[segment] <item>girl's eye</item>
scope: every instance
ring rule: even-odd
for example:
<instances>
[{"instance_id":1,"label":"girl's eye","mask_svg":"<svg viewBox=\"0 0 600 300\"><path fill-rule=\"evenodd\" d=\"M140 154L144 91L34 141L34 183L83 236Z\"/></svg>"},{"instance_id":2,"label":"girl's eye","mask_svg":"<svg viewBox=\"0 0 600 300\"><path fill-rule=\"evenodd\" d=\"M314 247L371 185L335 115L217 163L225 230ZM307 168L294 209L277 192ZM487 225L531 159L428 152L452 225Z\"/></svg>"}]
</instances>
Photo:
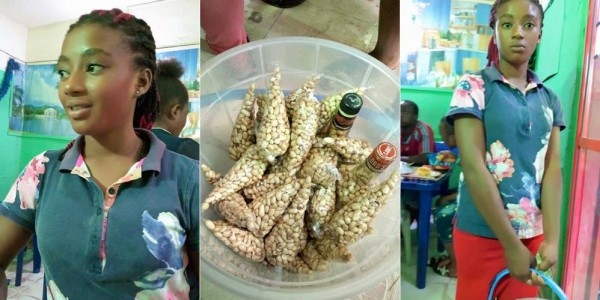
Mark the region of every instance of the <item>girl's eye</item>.
<instances>
[{"instance_id":1,"label":"girl's eye","mask_svg":"<svg viewBox=\"0 0 600 300\"><path fill-rule=\"evenodd\" d=\"M526 23L525 25L525 29L526 28L530 29L534 27L534 24L532 23Z\"/></svg>"},{"instance_id":2,"label":"girl's eye","mask_svg":"<svg viewBox=\"0 0 600 300\"><path fill-rule=\"evenodd\" d=\"M506 29L510 29L512 26L512 24L510 23L502 23L502 28Z\"/></svg>"},{"instance_id":3,"label":"girl's eye","mask_svg":"<svg viewBox=\"0 0 600 300\"><path fill-rule=\"evenodd\" d=\"M68 72L64 70L59 69L58 71L57 69L57 72L58 76L62 79L67 77L68 76Z\"/></svg>"},{"instance_id":4,"label":"girl's eye","mask_svg":"<svg viewBox=\"0 0 600 300\"><path fill-rule=\"evenodd\" d=\"M89 72L95 74L101 71L104 67L100 65L96 64L89 64L87 68L87 72Z\"/></svg>"}]
</instances>

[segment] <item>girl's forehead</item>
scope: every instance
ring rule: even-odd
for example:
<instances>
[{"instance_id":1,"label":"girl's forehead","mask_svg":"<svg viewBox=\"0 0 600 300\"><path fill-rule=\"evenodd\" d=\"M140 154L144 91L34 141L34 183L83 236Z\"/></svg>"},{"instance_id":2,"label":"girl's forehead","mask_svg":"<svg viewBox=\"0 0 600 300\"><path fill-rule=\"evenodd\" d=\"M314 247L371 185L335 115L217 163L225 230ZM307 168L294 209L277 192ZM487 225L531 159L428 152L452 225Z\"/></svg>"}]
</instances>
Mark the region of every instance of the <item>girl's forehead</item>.
<instances>
[{"instance_id":1,"label":"girl's forehead","mask_svg":"<svg viewBox=\"0 0 600 300\"><path fill-rule=\"evenodd\" d=\"M506 16L510 16L514 17L519 16L529 16L539 18L541 17L541 12L539 6L531 0L509 0L501 3L497 8L496 14L498 18Z\"/></svg>"},{"instance_id":2,"label":"girl's forehead","mask_svg":"<svg viewBox=\"0 0 600 300\"><path fill-rule=\"evenodd\" d=\"M62 52L84 50L91 47L103 49L110 52L114 51L121 52L121 50L129 50L128 45L124 34L118 30L107 26L96 24L84 24L72 29L65 37Z\"/></svg>"}]
</instances>

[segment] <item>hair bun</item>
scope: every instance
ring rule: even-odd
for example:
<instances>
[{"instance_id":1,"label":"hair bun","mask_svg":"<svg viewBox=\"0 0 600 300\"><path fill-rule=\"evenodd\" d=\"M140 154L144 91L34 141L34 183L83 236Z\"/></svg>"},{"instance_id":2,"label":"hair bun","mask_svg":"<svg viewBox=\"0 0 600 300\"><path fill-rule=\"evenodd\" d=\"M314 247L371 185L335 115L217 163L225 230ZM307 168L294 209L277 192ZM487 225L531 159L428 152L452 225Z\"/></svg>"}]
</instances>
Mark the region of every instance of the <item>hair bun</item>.
<instances>
[{"instance_id":1,"label":"hair bun","mask_svg":"<svg viewBox=\"0 0 600 300\"><path fill-rule=\"evenodd\" d=\"M179 79L184 73L184 69L180 62L173 58L168 59L159 60L157 64L157 68L156 75L158 77L167 77Z\"/></svg>"}]
</instances>

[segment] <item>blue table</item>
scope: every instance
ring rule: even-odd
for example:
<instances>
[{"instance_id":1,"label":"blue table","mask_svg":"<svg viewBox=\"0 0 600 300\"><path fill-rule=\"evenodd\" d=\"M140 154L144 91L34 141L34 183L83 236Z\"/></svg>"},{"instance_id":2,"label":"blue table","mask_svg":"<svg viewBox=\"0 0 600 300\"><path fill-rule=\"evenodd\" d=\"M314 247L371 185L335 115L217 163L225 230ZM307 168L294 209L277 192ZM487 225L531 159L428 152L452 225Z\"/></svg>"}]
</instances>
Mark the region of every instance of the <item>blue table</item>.
<instances>
[{"instance_id":1,"label":"blue table","mask_svg":"<svg viewBox=\"0 0 600 300\"><path fill-rule=\"evenodd\" d=\"M401 190L410 190L419 192L419 214L417 222L418 222L418 243L417 266L417 280L416 285L418 289L424 289L426 284L426 273L428 265L428 255L430 228L430 221L432 202L432 198L448 189L448 182L452 172L451 171L444 174L441 178L436 181L431 181L417 180L404 178L401 183Z\"/></svg>"}]
</instances>

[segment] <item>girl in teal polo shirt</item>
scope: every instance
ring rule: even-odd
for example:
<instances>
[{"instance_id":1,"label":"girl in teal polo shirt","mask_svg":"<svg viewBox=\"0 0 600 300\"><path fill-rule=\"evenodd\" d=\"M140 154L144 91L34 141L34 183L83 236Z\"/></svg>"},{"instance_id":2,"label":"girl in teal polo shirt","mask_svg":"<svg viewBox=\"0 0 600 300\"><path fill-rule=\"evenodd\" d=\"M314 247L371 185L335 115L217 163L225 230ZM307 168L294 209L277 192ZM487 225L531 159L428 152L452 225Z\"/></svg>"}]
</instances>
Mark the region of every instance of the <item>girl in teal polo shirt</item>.
<instances>
[{"instance_id":1,"label":"girl in teal polo shirt","mask_svg":"<svg viewBox=\"0 0 600 300\"><path fill-rule=\"evenodd\" d=\"M488 67L477 74L465 75L455 90L446 119L454 124L463 173L459 182L458 208L453 236L458 275L456 300L485 299L493 277L507 266L512 276L502 281L494 294L501 299L536 297L542 280L530 272L530 266L545 270L553 266L557 260L562 184L559 131L565 127L560 102L556 95L546 87L528 67L528 63L540 40L542 32L543 10L538 0L496 0L492 8L490 25L495 31L490 45ZM537 267L534 257L538 253L541 257L541 262Z\"/></svg>"},{"instance_id":2,"label":"girl in teal polo shirt","mask_svg":"<svg viewBox=\"0 0 600 300\"><path fill-rule=\"evenodd\" d=\"M35 232L49 289L52 299L188 299L189 287L185 273L187 266L198 274L199 240L199 168L196 161L166 150L164 145L149 131L156 117L158 99L154 77L156 68L155 43L150 27L144 21L117 9L97 10L82 16L67 31L57 65L60 101L74 129L81 136L65 149L41 153L31 160L19 177L0 206L0 268L4 269ZM0 270L0 287L6 287L4 270Z\"/></svg>"}]
</instances>

